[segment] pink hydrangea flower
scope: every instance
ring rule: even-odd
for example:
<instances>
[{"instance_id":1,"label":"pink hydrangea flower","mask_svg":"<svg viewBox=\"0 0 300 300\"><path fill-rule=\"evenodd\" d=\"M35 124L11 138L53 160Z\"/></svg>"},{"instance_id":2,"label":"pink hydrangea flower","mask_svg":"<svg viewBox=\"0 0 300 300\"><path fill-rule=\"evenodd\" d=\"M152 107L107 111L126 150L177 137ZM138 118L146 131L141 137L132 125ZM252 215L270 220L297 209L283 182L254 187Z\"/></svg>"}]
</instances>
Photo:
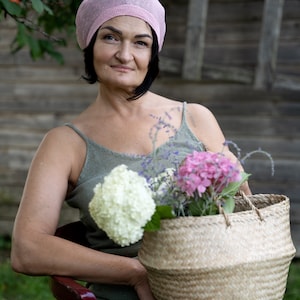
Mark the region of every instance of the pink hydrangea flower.
<instances>
[{"instance_id":1,"label":"pink hydrangea flower","mask_svg":"<svg viewBox=\"0 0 300 300\"><path fill-rule=\"evenodd\" d=\"M219 193L231 182L236 182L241 180L241 174L237 164L232 162L221 153L201 152L194 151L193 153L189 154L180 166L178 170L177 179L177 184L183 192L184 191L189 196L193 196L196 192L199 197L209 188L212 188L215 192Z\"/></svg>"}]
</instances>

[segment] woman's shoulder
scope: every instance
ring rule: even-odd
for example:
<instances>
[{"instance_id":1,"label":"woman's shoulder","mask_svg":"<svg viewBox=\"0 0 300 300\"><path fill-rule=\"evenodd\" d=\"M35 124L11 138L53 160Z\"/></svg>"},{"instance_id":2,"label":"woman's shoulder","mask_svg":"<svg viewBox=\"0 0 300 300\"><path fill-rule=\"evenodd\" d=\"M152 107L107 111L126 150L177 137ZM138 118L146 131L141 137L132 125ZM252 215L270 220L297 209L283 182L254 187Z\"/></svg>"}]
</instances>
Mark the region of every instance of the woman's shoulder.
<instances>
[{"instance_id":1,"label":"woman's shoulder","mask_svg":"<svg viewBox=\"0 0 300 300\"><path fill-rule=\"evenodd\" d=\"M189 119L193 124L197 120L196 124L197 122L198 126L201 122L202 125L201 126L210 124L211 122L215 123L216 121L216 119L213 113L210 109L205 106L201 104L195 103L188 103L186 106L186 113L187 119Z\"/></svg>"},{"instance_id":2,"label":"woman's shoulder","mask_svg":"<svg viewBox=\"0 0 300 300\"><path fill-rule=\"evenodd\" d=\"M78 136L75 131L71 128L67 126L63 125L57 127L55 127L49 130L44 136L39 148L46 150L53 151L51 152L56 153L58 152L63 153L67 152L71 154L73 150L77 151L83 144L84 146L84 141L78 137Z\"/></svg>"},{"instance_id":3,"label":"woman's shoulder","mask_svg":"<svg viewBox=\"0 0 300 300\"><path fill-rule=\"evenodd\" d=\"M64 125L62 125L52 128L46 132L44 139L48 141L51 141L61 143L68 143L73 140L75 140L76 134L74 130L68 126Z\"/></svg>"},{"instance_id":4,"label":"woman's shoulder","mask_svg":"<svg viewBox=\"0 0 300 300\"><path fill-rule=\"evenodd\" d=\"M58 169L62 170L63 169L70 171L70 182L76 182L80 172L86 153L86 147L85 143L75 132L72 128L62 125L49 130L45 135L41 143L38 148L36 157L41 161L49 162Z\"/></svg>"},{"instance_id":5,"label":"woman's shoulder","mask_svg":"<svg viewBox=\"0 0 300 300\"><path fill-rule=\"evenodd\" d=\"M211 115L212 113L210 109L203 105L198 103L187 103L187 110L191 113L198 114L202 114L200 115L204 114Z\"/></svg>"}]
</instances>

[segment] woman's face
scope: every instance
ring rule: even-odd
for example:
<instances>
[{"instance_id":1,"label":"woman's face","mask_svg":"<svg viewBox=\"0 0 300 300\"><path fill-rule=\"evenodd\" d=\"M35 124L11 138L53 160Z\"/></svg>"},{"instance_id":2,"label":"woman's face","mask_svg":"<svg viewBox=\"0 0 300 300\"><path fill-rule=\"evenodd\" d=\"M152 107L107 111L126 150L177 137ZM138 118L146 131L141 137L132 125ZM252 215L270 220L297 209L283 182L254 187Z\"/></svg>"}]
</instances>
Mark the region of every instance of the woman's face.
<instances>
[{"instance_id":1,"label":"woman's face","mask_svg":"<svg viewBox=\"0 0 300 300\"><path fill-rule=\"evenodd\" d=\"M142 83L146 75L151 57L151 51L153 40L150 26L142 20L134 17L126 16L119 16L107 21L99 28L96 40L94 46L94 67L97 75L101 83L110 87L124 89L131 92Z\"/></svg>"}]
</instances>

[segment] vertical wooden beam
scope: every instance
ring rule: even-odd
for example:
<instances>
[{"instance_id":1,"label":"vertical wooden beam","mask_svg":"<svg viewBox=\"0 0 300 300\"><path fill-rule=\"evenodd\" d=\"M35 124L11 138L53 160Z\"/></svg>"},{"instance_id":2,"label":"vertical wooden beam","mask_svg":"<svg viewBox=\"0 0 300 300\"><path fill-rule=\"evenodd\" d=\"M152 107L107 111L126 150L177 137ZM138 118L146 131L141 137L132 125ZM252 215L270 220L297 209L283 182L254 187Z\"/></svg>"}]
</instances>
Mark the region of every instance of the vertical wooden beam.
<instances>
[{"instance_id":1,"label":"vertical wooden beam","mask_svg":"<svg viewBox=\"0 0 300 300\"><path fill-rule=\"evenodd\" d=\"M189 6L187 20L186 42L185 45L184 57L182 73L182 78L187 79L196 80L201 79L201 72L203 61L205 41L206 23L207 18L208 4L209 0L189 0Z\"/></svg>"},{"instance_id":2,"label":"vertical wooden beam","mask_svg":"<svg viewBox=\"0 0 300 300\"><path fill-rule=\"evenodd\" d=\"M280 35L280 31L283 8L284 0L265 0L264 7L262 29L260 39L258 54L258 65L257 65L254 83L254 87L258 89L270 89L275 79L275 75L277 58L277 54Z\"/></svg>"}]
</instances>

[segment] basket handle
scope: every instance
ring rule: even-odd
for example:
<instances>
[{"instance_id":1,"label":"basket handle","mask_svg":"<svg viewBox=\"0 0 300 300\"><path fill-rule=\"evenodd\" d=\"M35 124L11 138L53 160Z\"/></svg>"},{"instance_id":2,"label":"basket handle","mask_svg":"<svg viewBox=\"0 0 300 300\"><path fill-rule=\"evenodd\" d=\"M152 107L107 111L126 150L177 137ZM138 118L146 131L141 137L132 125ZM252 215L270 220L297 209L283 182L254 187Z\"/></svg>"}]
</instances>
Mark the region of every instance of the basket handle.
<instances>
[{"instance_id":1,"label":"basket handle","mask_svg":"<svg viewBox=\"0 0 300 300\"><path fill-rule=\"evenodd\" d=\"M253 204L249 198L244 192L240 191L239 192L240 196L248 203L250 207L258 216L260 220L260 221L264 221L264 219L261 214L258 208ZM223 207L219 206L220 213L223 215L227 226L231 226L230 221L227 214L224 211Z\"/></svg>"},{"instance_id":2,"label":"basket handle","mask_svg":"<svg viewBox=\"0 0 300 300\"><path fill-rule=\"evenodd\" d=\"M246 200L249 205L253 211L255 211L258 216L260 220L260 221L264 221L264 219L261 214L259 209L253 204L249 198L244 192L240 191L240 193L243 199Z\"/></svg>"}]
</instances>

